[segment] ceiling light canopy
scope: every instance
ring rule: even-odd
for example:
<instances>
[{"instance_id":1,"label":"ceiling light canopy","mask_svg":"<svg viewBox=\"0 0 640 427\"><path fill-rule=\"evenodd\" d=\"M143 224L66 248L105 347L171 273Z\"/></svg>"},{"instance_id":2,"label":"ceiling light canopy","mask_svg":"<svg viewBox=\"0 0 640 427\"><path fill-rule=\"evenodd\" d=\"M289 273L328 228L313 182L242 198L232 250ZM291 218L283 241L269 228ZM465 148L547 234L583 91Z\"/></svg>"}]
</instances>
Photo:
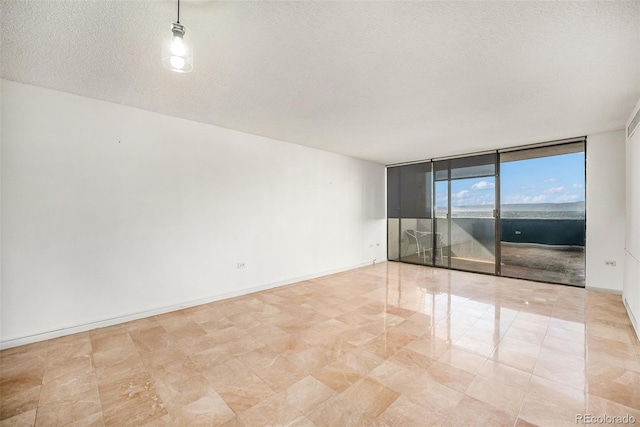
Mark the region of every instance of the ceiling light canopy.
<instances>
[{"instance_id":1,"label":"ceiling light canopy","mask_svg":"<svg viewBox=\"0 0 640 427\"><path fill-rule=\"evenodd\" d=\"M178 11L177 22L173 23L171 27L171 35L167 35L163 43L162 52L162 62L165 67L173 71L181 73L187 73L193 71L193 52L191 47L184 41L185 31L185 27L180 22L180 0L178 0Z\"/></svg>"}]
</instances>

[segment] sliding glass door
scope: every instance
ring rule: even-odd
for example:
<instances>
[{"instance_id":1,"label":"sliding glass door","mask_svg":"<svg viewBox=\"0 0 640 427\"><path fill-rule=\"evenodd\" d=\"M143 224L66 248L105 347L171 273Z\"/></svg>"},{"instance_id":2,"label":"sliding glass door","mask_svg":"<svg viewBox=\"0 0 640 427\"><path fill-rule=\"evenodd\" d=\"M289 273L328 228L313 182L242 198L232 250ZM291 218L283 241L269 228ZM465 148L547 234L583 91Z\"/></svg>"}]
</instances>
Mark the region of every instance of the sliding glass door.
<instances>
[{"instance_id":1,"label":"sliding glass door","mask_svg":"<svg viewBox=\"0 0 640 427\"><path fill-rule=\"evenodd\" d=\"M501 235L502 275L512 277L581 286L585 286L585 159L584 142L579 142L531 149L504 152L500 154L501 188Z\"/></svg>"},{"instance_id":2,"label":"sliding glass door","mask_svg":"<svg viewBox=\"0 0 640 427\"><path fill-rule=\"evenodd\" d=\"M440 260L436 259L436 264L450 268L492 274L496 273L496 180L497 154L489 154L434 162L436 203L435 214L436 219L435 242L436 254L440 256Z\"/></svg>"},{"instance_id":3,"label":"sliding glass door","mask_svg":"<svg viewBox=\"0 0 640 427\"><path fill-rule=\"evenodd\" d=\"M450 238L450 212L449 199L450 187L448 178L443 178L445 172L441 171L435 173L434 192L435 196L434 227L436 232L434 246L436 250L435 265L449 268L451 267Z\"/></svg>"},{"instance_id":4,"label":"sliding glass door","mask_svg":"<svg viewBox=\"0 0 640 427\"><path fill-rule=\"evenodd\" d=\"M427 162L388 169L388 259L424 265L433 265L432 235L432 181L431 162Z\"/></svg>"},{"instance_id":5,"label":"sliding glass door","mask_svg":"<svg viewBox=\"0 0 640 427\"><path fill-rule=\"evenodd\" d=\"M539 146L534 148L501 150L494 153L419 163L388 168L388 259L398 261L556 283L584 286L585 274L585 139L580 138L560 144Z\"/></svg>"}]
</instances>

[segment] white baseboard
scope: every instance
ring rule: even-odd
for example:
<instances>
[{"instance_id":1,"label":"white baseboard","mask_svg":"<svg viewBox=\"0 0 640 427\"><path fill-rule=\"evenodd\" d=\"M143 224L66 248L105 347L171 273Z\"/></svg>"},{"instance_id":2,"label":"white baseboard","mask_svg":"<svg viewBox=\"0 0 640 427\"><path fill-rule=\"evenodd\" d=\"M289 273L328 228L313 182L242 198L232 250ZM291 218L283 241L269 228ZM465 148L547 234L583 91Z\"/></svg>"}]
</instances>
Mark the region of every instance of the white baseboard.
<instances>
[{"instance_id":1,"label":"white baseboard","mask_svg":"<svg viewBox=\"0 0 640 427\"><path fill-rule=\"evenodd\" d=\"M622 290L603 288L586 286L585 288L587 291L591 291L605 293L613 294L618 295L622 295Z\"/></svg>"},{"instance_id":2,"label":"white baseboard","mask_svg":"<svg viewBox=\"0 0 640 427\"><path fill-rule=\"evenodd\" d=\"M624 299L623 297L623 303L628 314L630 321L639 341L640 341L640 327L634 314L631 310L628 302L625 297Z\"/></svg>"},{"instance_id":3,"label":"white baseboard","mask_svg":"<svg viewBox=\"0 0 640 427\"><path fill-rule=\"evenodd\" d=\"M110 326L157 315L218 301L245 295L292 284L303 281L371 265L371 261L359 264L283 280L269 283L250 288L246 288L236 291L219 294L200 299L183 302L177 304L115 317L93 322L85 323L39 333L27 336L0 341L0 350L6 349L73 334Z\"/></svg>"}]
</instances>

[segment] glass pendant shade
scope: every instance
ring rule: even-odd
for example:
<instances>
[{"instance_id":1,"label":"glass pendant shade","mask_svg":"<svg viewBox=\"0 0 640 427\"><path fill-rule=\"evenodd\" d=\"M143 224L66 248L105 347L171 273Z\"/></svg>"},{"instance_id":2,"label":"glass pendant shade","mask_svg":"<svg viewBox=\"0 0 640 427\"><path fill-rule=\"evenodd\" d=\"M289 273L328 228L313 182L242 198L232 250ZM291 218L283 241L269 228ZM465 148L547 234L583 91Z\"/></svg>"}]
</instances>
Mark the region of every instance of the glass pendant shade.
<instances>
[{"instance_id":1,"label":"glass pendant shade","mask_svg":"<svg viewBox=\"0 0 640 427\"><path fill-rule=\"evenodd\" d=\"M168 34L163 43L162 52L162 61L164 66L169 69L176 72L185 73L192 71L193 67L193 52L190 46L184 41L185 29L181 24L173 23L171 34Z\"/></svg>"}]
</instances>

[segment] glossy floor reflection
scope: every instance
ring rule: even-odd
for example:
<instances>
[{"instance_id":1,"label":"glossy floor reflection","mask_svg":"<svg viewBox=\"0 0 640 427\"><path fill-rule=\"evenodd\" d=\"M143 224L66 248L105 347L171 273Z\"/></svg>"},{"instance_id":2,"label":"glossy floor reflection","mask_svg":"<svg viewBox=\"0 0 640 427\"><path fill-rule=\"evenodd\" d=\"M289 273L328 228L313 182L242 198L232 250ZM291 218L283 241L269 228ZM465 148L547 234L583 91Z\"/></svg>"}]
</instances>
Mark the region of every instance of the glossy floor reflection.
<instances>
[{"instance_id":1,"label":"glossy floor reflection","mask_svg":"<svg viewBox=\"0 0 640 427\"><path fill-rule=\"evenodd\" d=\"M640 423L640 348L619 296L589 292L581 289L389 262L267 291L0 352L0 425L54 426L197 425L254 426L275 425L304 426L451 426L576 425L576 414L633 416Z\"/></svg>"}]
</instances>

